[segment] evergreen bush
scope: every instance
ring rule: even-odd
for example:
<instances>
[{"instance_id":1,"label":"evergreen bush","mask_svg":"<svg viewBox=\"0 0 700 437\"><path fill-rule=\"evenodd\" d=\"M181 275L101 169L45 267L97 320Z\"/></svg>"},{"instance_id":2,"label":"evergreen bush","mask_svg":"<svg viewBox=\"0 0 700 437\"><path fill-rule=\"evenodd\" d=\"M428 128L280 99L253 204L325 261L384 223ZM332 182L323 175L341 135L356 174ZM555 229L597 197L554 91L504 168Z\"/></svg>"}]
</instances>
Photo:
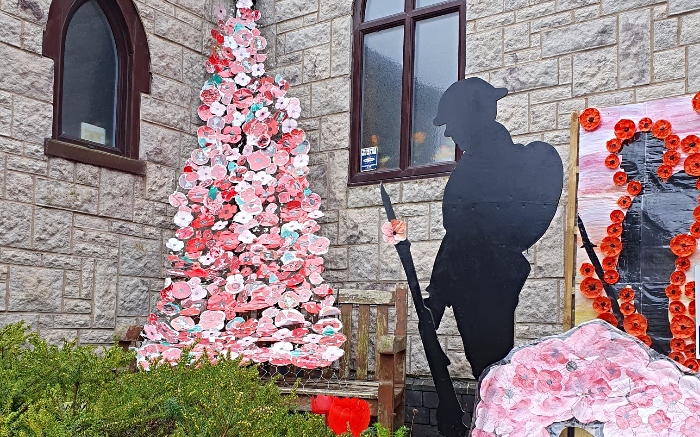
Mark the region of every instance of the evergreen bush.
<instances>
[{"instance_id":1,"label":"evergreen bush","mask_svg":"<svg viewBox=\"0 0 700 437\"><path fill-rule=\"evenodd\" d=\"M126 352L117 346L98 349L66 341L62 346L50 345L22 323L0 327L0 437L142 437L150 436L199 437L333 437L333 432L325 425L323 416L304 413L294 413L294 397L282 397L273 382L262 383L255 366L240 366L238 361L221 359L214 366L204 357L194 363L185 362L186 357L177 365L152 366L150 371L134 371L134 352ZM392 437L388 431L377 424L362 435ZM395 437L406 437L408 432L404 429L396 432Z\"/></svg>"}]
</instances>

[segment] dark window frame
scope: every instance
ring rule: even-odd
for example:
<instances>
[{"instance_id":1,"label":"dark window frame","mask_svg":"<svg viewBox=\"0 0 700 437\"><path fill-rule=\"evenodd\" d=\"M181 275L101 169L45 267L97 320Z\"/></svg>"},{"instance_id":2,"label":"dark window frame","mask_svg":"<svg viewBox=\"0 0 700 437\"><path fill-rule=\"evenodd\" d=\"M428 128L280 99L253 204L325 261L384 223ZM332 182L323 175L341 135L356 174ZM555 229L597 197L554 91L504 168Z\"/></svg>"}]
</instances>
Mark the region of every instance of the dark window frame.
<instances>
[{"instance_id":1,"label":"dark window frame","mask_svg":"<svg viewBox=\"0 0 700 437\"><path fill-rule=\"evenodd\" d=\"M43 55L54 60L54 100L52 137L45 142L45 154L71 160L141 175L145 175L146 164L139 159L141 93L150 93L151 76L150 71L150 56L146 35L136 8L131 0L97 0L109 22L116 45L118 62L117 93L117 116L115 128L116 147L106 147L100 144L80 139L64 136L61 129L64 58L64 47L69 24L75 13L87 0L53 0L49 12L47 24L43 39Z\"/></svg>"},{"instance_id":2,"label":"dark window frame","mask_svg":"<svg viewBox=\"0 0 700 437\"><path fill-rule=\"evenodd\" d=\"M373 184L384 181L394 181L446 175L453 170L462 151L455 147L455 161L441 162L419 166L410 166L411 152L410 140L411 136L415 40L415 26L417 21L457 12L459 17L459 33L458 78L463 78L465 74L466 50L466 2L462 0L445 1L418 9L414 9L414 0L405 0L404 12L365 22L364 17L366 0L357 0L355 4L354 17L352 67L351 129L350 172L348 186ZM399 169L379 170L368 172L360 172L362 85L363 39L365 34L387 29L403 24L404 28L401 125Z\"/></svg>"}]
</instances>

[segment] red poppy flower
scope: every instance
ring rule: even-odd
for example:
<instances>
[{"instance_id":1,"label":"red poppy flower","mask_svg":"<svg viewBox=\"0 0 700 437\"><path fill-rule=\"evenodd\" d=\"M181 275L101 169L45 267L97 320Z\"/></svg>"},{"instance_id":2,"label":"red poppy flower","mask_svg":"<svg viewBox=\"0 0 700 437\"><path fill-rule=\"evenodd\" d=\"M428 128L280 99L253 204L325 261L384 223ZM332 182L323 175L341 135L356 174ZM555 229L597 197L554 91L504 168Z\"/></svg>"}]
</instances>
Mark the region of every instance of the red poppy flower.
<instances>
[{"instance_id":1,"label":"red poppy flower","mask_svg":"<svg viewBox=\"0 0 700 437\"><path fill-rule=\"evenodd\" d=\"M684 351L673 351L667 356L673 360L679 363L683 363L685 360L685 356L683 352Z\"/></svg>"},{"instance_id":2,"label":"red poppy flower","mask_svg":"<svg viewBox=\"0 0 700 437\"><path fill-rule=\"evenodd\" d=\"M618 200L617 202L618 206L619 206L624 209L628 209L631 205L632 204L632 200L630 196L621 196Z\"/></svg>"},{"instance_id":3,"label":"red poppy flower","mask_svg":"<svg viewBox=\"0 0 700 437\"><path fill-rule=\"evenodd\" d=\"M664 152L663 159L663 163L667 165L673 166L677 165L680 161L681 156L679 152L671 150Z\"/></svg>"},{"instance_id":4,"label":"red poppy flower","mask_svg":"<svg viewBox=\"0 0 700 437\"><path fill-rule=\"evenodd\" d=\"M687 271L690 267L691 265L689 259L686 257L678 257L675 262L677 269L683 271Z\"/></svg>"},{"instance_id":5,"label":"red poppy flower","mask_svg":"<svg viewBox=\"0 0 700 437\"><path fill-rule=\"evenodd\" d=\"M631 335L636 337L640 336L645 335L648 327L648 322L646 318L640 314L632 314L624 318L623 326L625 331Z\"/></svg>"},{"instance_id":6,"label":"red poppy flower","mask_svg":"<svg viewBox=\"0 0 700 437\"><path fill-rule=\"evenodd\" d=\"M592 277L595 272L594 266L592 264L588 263L583 263L580 268L580 272L583 276L588 277Z\"/></svg>"},{"instance_id":7,"label":"red poppy flower","mask_svg":"<svg viewBox=\"0 0 700 437\"><path fill-rule=\"evenodd\" d=\"M628 179L627 174L623 171L619 171L614 174L613 179L614 184L618 186L622 186L626 184Z\"/></svg>"},{"instance_id":8,"label":"red poppy flower","mask_svg":"<svg viewBox=\"0 0 700 437\"><path fill-rule=\"evenodd\" d=\"M652 128L653 122L650 118L646 117L640 120L638 126L640 131L645 132L650 132Z\"/></svg>"},{"instance_id":9,"label":"red poppy flower","mask_svg":"<svg viewBox=\"0 0 700 437\"><path fill-rule=\"evenodd\" d=\"M601 120L600 114L598 110L594 108L587 108L580 114L579 119L580 124L583 129L587 131L592 131L598 128L600 124Z\"/></svg>"},{"instance_id":10,"label":"red poppy flower","mask_svg":"<svg viewBox=\"0 0 700 437\"><path fill-rule=\"evenodd\" d=\"M315 414L320 414L327 415L331 407L333 402L336 398L334 396L323 395L311 396L311 412Z\"/></svg>"},{"instance_id":11,"label":"red poppy flower","mask_svg":"<svg viewBox=\"0 0 700 437\"><path fill-rule=\"evenodd\" d=\"M667 136L664 141L665 143L665 147L669 150L674 150L678 149L679 146L681 141L679 136L674 134L670 134L672 135Z\"/></svg>"},{"instance_id":12,"label":"red poppy flower","mask_svg":"<svg viewBox=\"0 0 700 437\"><path fill-rule=\"evenodd\" d=\"M690 235L697 239L698 238L700 238L700 222L694 222L690 227Z\"/></svg>"},{"instance_id":13,"label":"red poppy flower","mask_svg":"<svg viewBox=\"0 0 700 437\"><path fill-rule=\"evenodd\" d=\"M696 344L693 342L686 344L685 351L685 352L688 356L692 357L696 356ZM693 340L692 338L691 341Z\"/></svg>"},{"instance_id":14,"label":"red poppy flower","mask_svg":"<svg viewBox=\"0 0 700 437\"><path fill-rule=\"evenodd\" d=\"M627 190L630 195L635 196L636 196L641 193L642 189L642 184L638 181L634 180L630 182L629 182L627 186Z\"/></svg>"},{"instance_id":15,"label":"red poppy flower","mask_svg":"<svg viewBox=\"0 0 700 437\"><path fill-rule=\"evenodd\" d=\"M665 181L669 179L673 174L673 170L672 166L665 164L662 165L657 168L657 174L659 178Z\"/></svg>"},{"instance_id":16,"label":"red poppy flower","mask_svg":"<svg viewBox=\"0 0 700 437\"><path fill-rule=\"evenodd\" d=\"M615 131L615 136L621 140L627 140L632 139L636 131L636 127L635 123L631 120L626 119L622 119L616 124L614 129Z\"/></svg>"},{"instance_id":17,"label":"red poppy flower","mask_svg":"<svg viewBox=\"0 0 700 437\"><path fill-rule=\"evenodd\" d=\"M680 315L685 314L686 310L686 308L684 304L680 301L671 301L669 305L669 312L674 315Z\"/></svg>"},{"instance_id":18,"label":"red poppy flower","mask_svg":"<svg viewBox=\"0 0 700 437\"><path fill-rule=\"evenodd\" d=\"M685 349L686 344L685 340L678 338L673 338L670 342L670 346L672 351L684 351Z\"/></svg>"},{"instance_id":19,"label":"red poppy flower","mask_svg":"<svg viewBox=\"0 0 700 437\"><path fill-rule=\"evenodd\" d=\"M692 358L690 358L683 362L683 365L689 369L693 372L697 373L700 369L700 364L697 359Z\"/></svg>"},{"instance_id":20,"label":"red poppy flower","mask_svg":"<svg viewBox=\"0 0 700 437\"><path fill-rule=\"evenodd\" d=\"M694 337L695 333L695 323L693 319L685 315L677 315L672 318L671 325L671 331L674 337L685 339Z\"/></svg>"},{"instance_id":21,"label":"red poppy flower","mask_svg":"<svg viewBox=\"0 0 700 437\"><path fill-rule=\"evenodd\" d=\"M670 276L670 281L672 285L676 285L679 286L685 283L686 279L686 276L684 272L680 271L674 271Z\"/></svg>"},{"instance_id":22,"label":"red poppy flower","mask_svg":"<svg viewBox=\"0 0 700 437\"><path fill-rule=\"evenodd\" d=\"M600 296L603 289L602 281L592 277L587 277L580 283L580 290L584 296L591 299L595 299L596 297Z\"/></svg>"},{"instance_id":23,"label":"red poppy flower","mask_svg":"<svg viewBox=\"0 0 700 437\"><path fill-rule=\"evenodd\" d=\"M633 302L629 301L631 302L623 302L620 306L620 310L623 315L628 316L634 314L636 310Z\"/></svg>"},{"instance_id":24,"label":"red poppy flower","mask_svg":"<svg viewBox=\"0 0 700 437\"><path fill-rule=\"evenodd\" d=\"M687 174L691 176L696 176L694 177L700 176L700 153L692 153L685 158L684 165L684 169Z\"/></svg>"},{"instance_id":25,"label":"red poppy flower","mask_svg":"<svg viewBox=\"0 0 700 437\"><path fill-rule=\"evenodd\" d=\"M206 243L204 239L200 238L192 238L187 242L186 251L188 253L194 253L202 251L206 246Z\"/></svg>"},{"instance_id":26,"label":"red poppy flower","mask_svg":"<svg viewBox=\"0 0 700 437\"><path fill-rule=\"evenodd\" d=\"M599 314L610 312L611 306L611 302L609 298L605 296L600 296L594 299L593 305L593 309Z\"/></svg>"},{"instance_id":27,"label":"red poppy flower","mask_svg":"<svg viewBox=\"0 0 700 437\"><path fill-rule=\"evenodd\" d=\"M603 254L607 256L618 256L622 249L622 244L619 238L613 237L606 237L601 241L600 249Z\"/></svg>"},{"instance_id":28,"label":"red poppy flower","mask_svg":"<svg viewBox=\"0 0 700 437\"><path fill-rule=\"evenodd\" d=\"M695 300L692 300L688 305L688 313L692 316L694 317L696 315L696 311Z\"/></svg>"},{"instance_id":29,"label":"red poppy flower","mask_svg":"<svg viewBox=\"0 0 700 437\"><path fill-rule=\"evenodd\" d=\"M700 139L695 135L690 134L681 141L681 148L684 153L688 154L692 153L696 153L700 151Z\"/></svg>"},{"instance_id":30,"label":"red poppy flower","mask_svg":"<svg viewBox=\"0 0 700 437\"><path fill-rule=\"evenodd\" d=\"M620 237L622 233L623 229L622 224L611 224L607 229L607 234L610 236L616 237Z\"/></svg>"},{"instance_id":31,"label":"red poppy flower","mask_svg":"<svg viewBox=\"0 0 700 437\"><path fill-rule=\"evenodd\" d=\"M621 140L617 138L613 138L613 139L607 141L606 144L606 149L611 153L618 153L622 148L622 142Z\"/></svg>"},{"instance_id":32,"label":"red poppy flower","mask_svg":"<svg viewBox=\"0 0 700 437\"><path fill-rule=\"evenodd\" d=\"M618 326L618 322L616 318L612 313L608 312L604 313L602 313L597 316L597 318L605 321L616 327Z\"/></svg>"},{"instance_id":33,"label":"red poppy flower","mask_svg":"<svg viewBox=\"0 0 700 437\"><path fill-rule=\"evenodd\" d=\"M652 129L652 133L656 138L663 139L667 138L671 133L672 128L671 123L666 120L659 120L654 123Z\"/></svg>"},{"instance_id":34,"label":"red poppy flower","mask_svg":"<svg viewBox=\"0 0 700 437\"><path fill-rule=\"evenodd\" d=\"M615 270L609 270L604 272L604 281L609 284L614 284L618 282L620 277L618 272Z\"/></svg>"},{"instance_id":35,"label":"red poppy flower","mask_svg":"<svg viewBox=\"0 0 700 437\"><path fill-rule=\"evenodd\" d=\"M621 223L624 221L625 215L623 211L619 210L613 210L610 215L610 218L613 223Z\"/></svg>"},{"instance_id":36,"label":"red poppy flower","mask_svg":"<svg viewBox=\"0 0 700 437\"><path fill-rule=\"evenodd\" d=\"M362 432L366 430L370 422L370 409L369 405L366 401L355 398L336 398L333 403L328 413L327 420L328 426L335 434L339 436L347 432L348 427L353 437L359 437Z\"/></svg>"},{"instance_id":37,"label":"red poppy flower","mask_svg":"<svg viewBox=\"0 0 700 437\"><path fill-rule=\"evenodd\" d=\"M670 242L670 248L673 253L677 256L682 257L687 257L691 255L695 251L697 244L696 239L691 236L687 234L679 234L672 238Z\"/></svg>"},{"instance_id":38,"label":"red poppy flower","mask_svg":"<svg viewBox=\"0 0 700 437\"><path fill-rule=\"evenodd\" d=\"M630 287L626 287L619 291L619 299L623 302L630 302L634 300L635 294L632 288Z\"/></svg>"},{"instance_id":39,"label":"red poppy flower","mask_svg":"<svg viewBox=\"0 0 700 437\"><path fill-rule=\"evenodd\" d=\"M603 265L604 270L611 270L616 268L617 262L617 258L615 257L605 257L602 262L602 267Z\"/></svg>"},{"instance_id":40,"label":"red poppy flower","mask_svg":"<svg viewBox=\"0 0 700 437\"><path fill-rule=\"evenodd\" d=\"M698 93L693 97L692 102L693 109L697 112L700 113L700 93Z\"/></svg>"},{"instance_id":41,"label":"red poppy flower","mask_svg":"<svg viewBox=\"0 0 700 437\"><path fill-rule=\"evenodd\" d=\"M685 284L684 289L684 294L687 298L694 299L695 297L695 281L690 281Z\"/></svg>"},{"instance_id":42,"label":"red poppy flower","mask_svg":"<svg viewBox=\"0 0 700 437\"><path fill-rule=\"evenodd\" d=\"M694 208L693 215L696 221L700 221L700 206Z\"/></svg>"},{"instance_id":43,"label":"red poppy flower","mask_svg":"<svg viewBox=\"0 0 700 437\"><path fill-rule=\"evenodd\" d=\"M679 286L677 285L671 284L665 288L665 293L667 297L671 300L676 300L680 298L681 296L681 290Z\"/></svg>"},{"instance_id":44,"label":"red poppy flower","mask_svg":"<svg viewBox=\"0 0 700 437\"><path fill-rule=\"evenodd\" d=\"M615 154L611 154L606 158L605 163L606 167L612 169L618 168L620 164L620 160L618 156Z\"/></svg>"},{"instance_id":45,"label":"red poppy flower","mask_svg":"<svg viewBox=\"0 0 700 437\"><path fill-rule=\"evenodd\" d=\"M647 335L640 335L642 336L638 336L637 339L643 342L647 347L651 347L652 343L651 337L650 337Z\"/></svg>"}]
</instances>

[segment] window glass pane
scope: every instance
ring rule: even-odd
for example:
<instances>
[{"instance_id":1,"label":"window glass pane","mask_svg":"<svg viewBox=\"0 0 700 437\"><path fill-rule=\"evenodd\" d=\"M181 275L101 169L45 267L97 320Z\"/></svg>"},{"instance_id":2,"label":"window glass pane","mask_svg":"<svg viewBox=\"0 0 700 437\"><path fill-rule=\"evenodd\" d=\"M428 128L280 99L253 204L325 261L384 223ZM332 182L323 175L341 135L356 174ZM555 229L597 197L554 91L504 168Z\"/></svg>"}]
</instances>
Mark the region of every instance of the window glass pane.
<instances>
[{"instance_id":1,"label":"window glass pane","mask_svg":"<svg viewBox=\"0 0 700 437\"><path fill-rule=\"evenodd\" d=\"M448 0L415 0L415 8L419 8L429 6L447 1Z\"/></svg>"},{"instance_id":2,"label":"window glass pane","mask_svg":"<svg viewBox=\"0 0 700 437\"><path fill-rule=\"evenodd\" d=\"M364 20L368 21L404 12L404 0L367 0L365 8L365 15Z\"/></svg>"},{"instance_id":3,"label":"window glass pane","mask_svg":"<svg viewBox=\"0 0 700 437\"><path fill-rule=\"evenodd\" d=\"M118 62L115 42L108 20L96 0L90 0L76 11L70 22L66 36L64 54L62 106L62 134L69 137L87 140L115 148L116 103Z\"/></svg>"},{"instance_id":4,"label":"window glass pane","mask_svg":"<svg viewBox=\"0 0 700 437\"><path fill-rule=\"evenodd\" d=\"M454 160L455 145L451 139L443 135L446 126L435 127L432 122L437 113L438 102L443 92L458 79L458 62L459 24L458 13L454 13L416 22L413 103L412 111L411 166L427 164L434 162Z\"/></svg>"},{"instance_id":5,"label":"window glass pane","mask_svg":"<svg viewBox=\"0 0 700 437\"><path fill-rule=\"evenodd\" d=\"M373 33L364 36L363 54L361 148L378 147L377 160L377 169L399 168L400 129L401 124L402 77L403 53L403 25Z\"/></svg>"}]
</instances>

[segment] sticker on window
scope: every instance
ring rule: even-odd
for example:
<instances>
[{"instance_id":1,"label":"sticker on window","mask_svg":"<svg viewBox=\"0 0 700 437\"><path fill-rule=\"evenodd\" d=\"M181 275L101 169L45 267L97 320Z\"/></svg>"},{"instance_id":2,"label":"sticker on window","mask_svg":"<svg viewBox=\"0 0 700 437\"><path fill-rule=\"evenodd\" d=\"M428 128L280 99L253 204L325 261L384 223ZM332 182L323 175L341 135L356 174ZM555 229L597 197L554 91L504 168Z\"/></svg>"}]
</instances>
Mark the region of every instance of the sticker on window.
<instances>
[{"instance_id":1,"label":"sticker on window","mask_svg":"<svg viewBox=\"0 0 700 437\"><path fill-rule=\"evenodd\" d=\"M377 147L371 147L367 148L361 148L361 172L376 170L377 166Z\"/></svg>"},{"instance_id":2,"label":"sticker on window","mask_svg":"<svg viewBox=\"0 0 700 437\"><path fill-rule=\"evenodd\" d=\"M87 140L96 143L102 144L106 144L106 131L104 128L87 123L81 122L81 139Z\"/></svg>"}]
</instances>

